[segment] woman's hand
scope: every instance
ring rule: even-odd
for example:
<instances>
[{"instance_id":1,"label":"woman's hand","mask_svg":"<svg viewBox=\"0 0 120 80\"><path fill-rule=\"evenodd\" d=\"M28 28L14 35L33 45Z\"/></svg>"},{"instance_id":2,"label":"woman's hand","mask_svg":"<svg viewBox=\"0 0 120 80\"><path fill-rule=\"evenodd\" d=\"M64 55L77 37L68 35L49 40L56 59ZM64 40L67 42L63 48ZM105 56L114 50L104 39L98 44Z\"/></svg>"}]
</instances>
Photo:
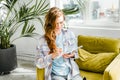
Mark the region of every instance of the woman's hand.
<instances>
[{"instance_id":1,"label":"woman's hand","mask_svg":"<svg viewBox=\"0 0 120 80\"><path fill-rule=\"evenodd\" d=\"M72 54L63 54L63 58L70 58L74 57L74 53L70 53Z\"/></svg>"}]
</instances>

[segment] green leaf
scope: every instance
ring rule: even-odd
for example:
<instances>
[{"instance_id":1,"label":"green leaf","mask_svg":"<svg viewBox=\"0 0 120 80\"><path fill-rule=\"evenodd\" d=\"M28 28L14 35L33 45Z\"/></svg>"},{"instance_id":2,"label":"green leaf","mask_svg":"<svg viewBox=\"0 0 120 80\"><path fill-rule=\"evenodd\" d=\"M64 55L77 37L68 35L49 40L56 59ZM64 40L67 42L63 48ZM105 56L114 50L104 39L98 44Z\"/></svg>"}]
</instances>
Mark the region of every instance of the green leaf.
<instances>
[{"instance_id":1,"label":"green leaf","mask_svg":"<svg viewBox=\"0 0 120 80\"><path fill-rule=\"evenodd\" d=\"M23 27L21 35L22 34L24 34L26 30L28 23L28 21L26 21Z\"/></svg>"}]
</instances>

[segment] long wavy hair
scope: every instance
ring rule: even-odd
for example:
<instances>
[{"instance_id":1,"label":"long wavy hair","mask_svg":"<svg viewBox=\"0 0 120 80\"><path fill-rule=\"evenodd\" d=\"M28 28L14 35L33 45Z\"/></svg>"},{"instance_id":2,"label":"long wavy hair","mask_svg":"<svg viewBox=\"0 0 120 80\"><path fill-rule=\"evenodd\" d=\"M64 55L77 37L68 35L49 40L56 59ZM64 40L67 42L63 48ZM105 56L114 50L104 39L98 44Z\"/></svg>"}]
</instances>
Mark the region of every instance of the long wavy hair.
<instances>
[{"instance_id":1,"label":"long wavy hair","mask_svg":"<svg viewBox=\"0 0 120 80\"><path fill-rule=\"evenodd\" d=\"M55 19L61 16L63 16L65 20L65 17L63 11L60 9L56 7L52 7L48 12L45 17L45 23L44 27L45 31L45 38L47 42L48 46L50 50L50 53L48 54L55 52L56 52L57 47L55 42L56 38L55 30L56 26L55 21L57 20Z\"/></svg>"}]
</instances>

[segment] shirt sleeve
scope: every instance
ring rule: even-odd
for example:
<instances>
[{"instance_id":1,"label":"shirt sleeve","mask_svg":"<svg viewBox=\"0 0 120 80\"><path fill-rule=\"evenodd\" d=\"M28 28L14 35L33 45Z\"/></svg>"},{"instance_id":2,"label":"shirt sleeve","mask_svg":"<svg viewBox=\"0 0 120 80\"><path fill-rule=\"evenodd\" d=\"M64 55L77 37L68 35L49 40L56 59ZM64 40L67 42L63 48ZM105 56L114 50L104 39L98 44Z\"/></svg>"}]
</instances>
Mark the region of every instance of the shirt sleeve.
<instances>
[{"instance_id":1,"label":"shirt sleeve","mask_svg":"<svg viewBox=\"0 0 120 80\"><path fill-rule=\"evenodd\" d=\"M69 43L70 51L72 54L72 51L75 55L74 58L78 58L79 56L78 55L78 51L77 46L78 48L77 43L77 39L72 31L69 30L68 32L69 38Z\"/></svg>"},{"instance_id":2,"label":"shirt sleeve","mask_svg":"<svg viewBox=\"0 0 120 80\"><path fill-rule=\"evenodd\" d=\"M36 57L35 55L36 59L35 57L35 63L38 68L44 68L49 66L52 62L52 55L51 54L47 54L49 53L49 49L45 41L44 37L40 38L40 39L36 48L37 52Z\"/></svg>"}]
</instances>

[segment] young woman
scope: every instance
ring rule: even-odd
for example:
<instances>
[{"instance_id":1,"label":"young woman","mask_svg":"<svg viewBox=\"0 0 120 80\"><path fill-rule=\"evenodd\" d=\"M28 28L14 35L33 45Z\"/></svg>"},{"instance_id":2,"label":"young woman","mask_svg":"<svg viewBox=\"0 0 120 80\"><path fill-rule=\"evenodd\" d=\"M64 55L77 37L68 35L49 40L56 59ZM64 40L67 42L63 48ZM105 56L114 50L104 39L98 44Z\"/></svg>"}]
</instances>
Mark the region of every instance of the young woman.
<instances>
[{"instance_id":1,"label":"young woman","mask_svg":"<svg viewBox=\"0 0 120 80\"><path fill-rule=\"evenodd\" d=\"M77 65L74 61L75 60L73 59L78 57L77 49L75 52L75 50L77 47L77 43L75 37L75 35L69 30L67 30L63 29L64 24L65 20L65 17L63 13L59 8L55 7L54 7L50 9L45 17L45 26L44 24L45 33L40 39L39 43L40 43L38 47L37 46L38 53L36 57L36 66L39 68L45 68L45 80L83 80L83 79L80 75L78 66Z\"/></svg>"}]
</instances>

